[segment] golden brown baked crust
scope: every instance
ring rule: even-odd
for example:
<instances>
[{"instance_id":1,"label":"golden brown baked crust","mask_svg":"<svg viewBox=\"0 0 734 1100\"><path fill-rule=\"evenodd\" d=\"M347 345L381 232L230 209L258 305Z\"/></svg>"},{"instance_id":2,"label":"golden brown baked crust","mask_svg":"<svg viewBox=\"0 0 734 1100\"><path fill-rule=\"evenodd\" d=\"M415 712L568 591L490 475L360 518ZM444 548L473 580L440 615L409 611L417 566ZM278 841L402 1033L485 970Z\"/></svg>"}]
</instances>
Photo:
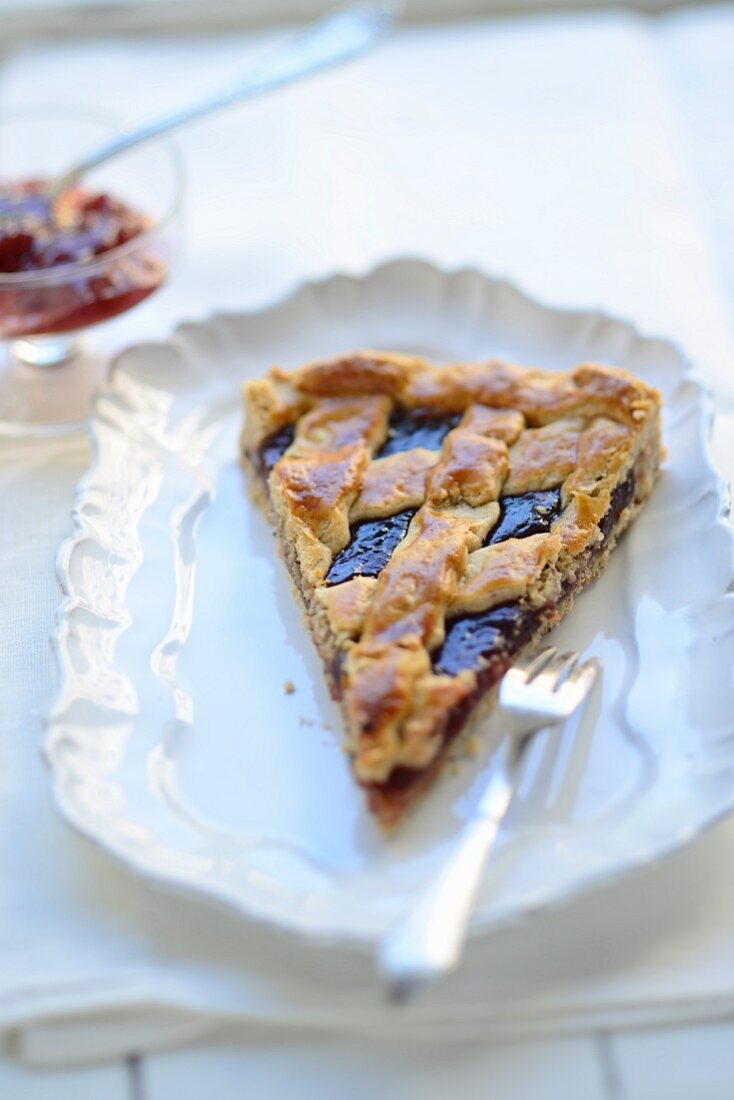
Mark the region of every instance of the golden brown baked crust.
<instances>
[{"instance_id":1,"label":"golden brown baked crust","mask_svg":"<svg viewBox=\"0 0 734 1100\"><path fill-rule=\"evenodd\" d=\"M452 712L476 699L481 676L475 667L447 675L436 663L449 622L505 604L545 609L537 630L546 629L558 616L554 606L601 567L598 562L652 488L660 456L660 396L624 370L586 363L567 373L551 373L497 361L435 367L420 359L377 351L362 351L288 371L275 368L264 378L245 384L244 451L258 471L267 475L267 493L289 565L306 606L317 643L331 671L340 666L334 689L341 697L356 777L364 786L388 789L392 777L431 769L445 748ZM377 576L354 576L335 584L328 576L336 557L350 542L357 523L394 516L415 509L406 532ZM491 543L505 498L560 490L560 512L547 532ZM412 446L380 457L394 414L446 418L447 431L441 444ZM290 424L294 430L269 470L263 468L264 447ZM606 531L605 518L614 512L614 490L633 482L634 492Z\"/></svg>"}]
</instances>

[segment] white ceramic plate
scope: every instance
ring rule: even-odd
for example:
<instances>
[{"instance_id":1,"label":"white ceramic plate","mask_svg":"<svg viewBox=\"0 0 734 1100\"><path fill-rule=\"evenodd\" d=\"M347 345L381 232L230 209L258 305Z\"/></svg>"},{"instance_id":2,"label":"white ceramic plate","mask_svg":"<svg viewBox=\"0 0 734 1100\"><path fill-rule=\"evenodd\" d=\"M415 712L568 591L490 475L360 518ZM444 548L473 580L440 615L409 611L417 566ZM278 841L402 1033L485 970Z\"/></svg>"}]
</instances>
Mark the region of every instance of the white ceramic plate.
<instances>
[{"instance_id":1,"label":"white ceramic plate","mask_svg":"<svg viewBox=\"0 0 734 1100\"><path fill-rule=\"evenodd\" d=\"M631 325L597 314L561 312L536 304L510 285L468 270L445 274L425 263L406 260L386 264L363 278L339 276L301 289L270 309L181 327L169 343L138 346L124 353L93 414L94 462L78 491L74 537L60 551L59 574L65 593L55 633L61 680L46 747L59 806L71 822L140 873L229 902L251 916L330 941L368 942L394 918L436 869L459 822L466 818L492 767L488 752L445 777L396 839L383 841L368 818L339 746L339 722L265 519L251 504L237 456L240 381L273 364L291 365L361 345L410 350L443 360L502 356L556 370L590 358L627 367L664 391L668 464L654 496L616 551L605 575L582 596L553 640L602 658L605 680L582 720L554 741L539 739L481 896L474 930L484 929L654 860L691 839L734 805L734 610L726 591L732 575L732 535L722 519L722 489L706 453L707 405L679 350L665 341L641 337Z\"/></svg>"}]
</instances>

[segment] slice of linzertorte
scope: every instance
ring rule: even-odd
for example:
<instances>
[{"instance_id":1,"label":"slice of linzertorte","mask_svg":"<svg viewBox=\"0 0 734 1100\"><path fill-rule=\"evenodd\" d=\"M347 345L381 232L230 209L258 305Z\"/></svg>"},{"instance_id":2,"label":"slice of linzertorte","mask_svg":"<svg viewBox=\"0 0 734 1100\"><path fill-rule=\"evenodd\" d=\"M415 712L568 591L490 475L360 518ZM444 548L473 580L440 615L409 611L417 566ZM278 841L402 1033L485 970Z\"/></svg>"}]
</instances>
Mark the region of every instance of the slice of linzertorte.
<instances>
[{"instance_id":1,"label":"slice of linzertorte","mask_svg":"<svg viewBox=\"0 0 734 1100\"><path fill-rule=\"evenodd\" d=\"M619 535L628 526L652 490L661 457L659 394L624 370L586 363L565 374L529 369L498 361L434 366L416 357L362 350L292 371L273 369L265 377L245 383L243 448L259 495L275 524L283 556L300 596L333 693L341 703L354 773L381 825L391 828L435 780L455 739L492 705L499 679L518 656L532 647L569 610L575 593L602 571Z\"/></svg>"}]
</instances>

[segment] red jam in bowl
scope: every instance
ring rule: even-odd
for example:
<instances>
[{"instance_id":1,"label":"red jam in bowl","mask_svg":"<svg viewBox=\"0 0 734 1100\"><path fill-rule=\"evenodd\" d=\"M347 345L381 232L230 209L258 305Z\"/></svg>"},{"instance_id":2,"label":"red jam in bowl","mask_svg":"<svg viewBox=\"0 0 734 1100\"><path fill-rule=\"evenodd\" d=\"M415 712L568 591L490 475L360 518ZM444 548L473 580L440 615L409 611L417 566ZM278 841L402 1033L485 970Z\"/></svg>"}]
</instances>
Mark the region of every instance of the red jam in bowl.
<instances>
[{"instance_id":1,"label":"red jam in bowl","mask_svg":"<svg viewBox=\"0 0 734 1100\"><path fill-rule=\"evenodd\" d=\"M161 285L168 271L158 246L143 238L136 247L135 240L152 228L150 219L112 196L75 187L64 194L52 213L45 198L46 184L39 180L0 184L0 336L7 338L74 331L116 316L142 301ZM43 273L43 279L23 278L33 273Z\"/></svg>"}]
</instances>

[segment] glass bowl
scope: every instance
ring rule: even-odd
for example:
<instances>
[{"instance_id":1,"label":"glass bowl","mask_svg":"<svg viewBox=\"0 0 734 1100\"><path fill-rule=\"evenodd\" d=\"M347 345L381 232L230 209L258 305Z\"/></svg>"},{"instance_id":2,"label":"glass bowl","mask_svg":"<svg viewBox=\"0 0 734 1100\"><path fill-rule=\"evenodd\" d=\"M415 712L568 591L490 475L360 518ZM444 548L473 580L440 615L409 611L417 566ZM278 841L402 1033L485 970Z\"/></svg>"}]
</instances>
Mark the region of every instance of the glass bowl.
<instances>
[{"instance_id":1,"label":"glass bowl","mask_svg":"<svg viewBox=\"0 0 734 1100\"><path fill-rule=\"evenodd\" d=\"M107 374L108 362L81 339L85 330L116 317L144 301L169 280L180 242L183 172L178 152L167 140L156 139L122 155L90 173L80 182L85 191L113 196L148 218L148 229L99 255L38 270L0 273L0 341L5 342L0 361L0 434L56 434L77 429L87 416L90 399ZM58 108L14 113L0 121L0 183L12 183L35 179L54 180L77 159L122 129L91 112Z\"/></svg>"}]
</instances>

